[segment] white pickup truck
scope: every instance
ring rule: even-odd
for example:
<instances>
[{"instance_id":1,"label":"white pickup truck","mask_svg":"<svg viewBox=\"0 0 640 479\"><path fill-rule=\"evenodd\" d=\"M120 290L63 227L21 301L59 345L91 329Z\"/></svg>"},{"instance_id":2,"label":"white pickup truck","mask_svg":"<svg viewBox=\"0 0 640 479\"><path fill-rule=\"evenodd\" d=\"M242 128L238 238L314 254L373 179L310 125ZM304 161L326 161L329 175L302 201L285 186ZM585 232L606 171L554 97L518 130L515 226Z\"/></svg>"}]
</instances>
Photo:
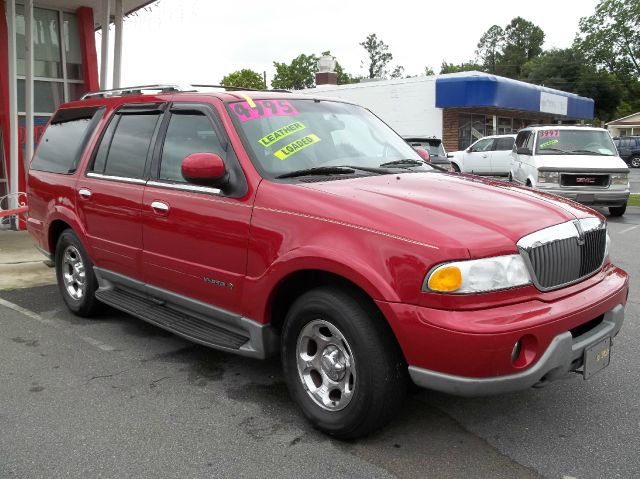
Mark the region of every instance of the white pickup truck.
<instances>
[{"instance_id":1,"label":"white pickup truck","mask_svg":"<svg viewBox=\"0 0 640 479\"><path fill-rule=\"evenodd\" d=\"M551 126L532 126L519 131L513 149L509 180L516 183L559 195L589 206L607 206L612 216L622 216L625 212L630 191L629 186L629 167L620 157L608 131L602 128L575 126L549 125Z\"/></svg>"},{"instance_id":2,"label":"white pickup truck","mask_svg":"<svg viewBox=\"0 0 640 479\"><path fill-rule=\"evenodd\" d=\"M516 135L494 135L481 138L474 143L465 150L453 152L447 155L450 160L455 171L480 175L507 176L510 169L511 159L511 154Z\"/></svg>"}]
</instances>

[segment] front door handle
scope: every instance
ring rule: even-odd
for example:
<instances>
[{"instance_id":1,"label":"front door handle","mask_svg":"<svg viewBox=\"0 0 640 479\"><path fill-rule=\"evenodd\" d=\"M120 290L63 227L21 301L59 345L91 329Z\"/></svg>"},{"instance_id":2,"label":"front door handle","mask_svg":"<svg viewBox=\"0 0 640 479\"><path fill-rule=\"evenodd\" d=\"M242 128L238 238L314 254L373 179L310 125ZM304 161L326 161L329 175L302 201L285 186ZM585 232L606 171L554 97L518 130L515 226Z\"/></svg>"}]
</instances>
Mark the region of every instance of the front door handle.
<instances>
[{"instance_id":1,"label":"front door handle","mask_svg":"<svg viewBox=\"0 0 640 479\"><path fill-rule=\"evenodd\" d=\"M481 154L482 158L487 158L487 154L482 154L482 156Z\"/></svg>"},{"instance_id":2,"label":"front door handle","mask_svg":"<svg viewBox=\"0 0 640 479\"><path fill-rule=\"evenodd\" d=\"M78 192L81 197L86 200L90 199L92 194L90 190L85 188L80 188Z\"/></svg>"},{"instance_id":3,"label":"front door handle","mask_svg":"<svg viewBox=\"0 0 640 479\"><path fill-rule=\"evenodd\" d=\"M164 216L168 215L170 209L169 205L163 202L159 201L155 201L151 202L151 207L154 212L158 215L160 215Z\"/></svg>"}]
</instances>

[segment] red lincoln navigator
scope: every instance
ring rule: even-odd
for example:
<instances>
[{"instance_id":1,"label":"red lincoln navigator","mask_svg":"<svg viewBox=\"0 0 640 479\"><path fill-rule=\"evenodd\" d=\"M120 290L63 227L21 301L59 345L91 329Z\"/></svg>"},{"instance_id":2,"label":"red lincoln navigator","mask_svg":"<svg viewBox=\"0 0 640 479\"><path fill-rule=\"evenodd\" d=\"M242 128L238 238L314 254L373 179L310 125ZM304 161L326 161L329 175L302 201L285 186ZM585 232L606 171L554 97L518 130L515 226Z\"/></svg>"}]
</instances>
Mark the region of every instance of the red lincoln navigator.
<instances>
[{"instance_id":1,"label":"red lincoln navigator","mask_svg":"<svg viewBox=\"0 0 640 479\"><path fill-rule=\"evenodd\" d=\"M95 93L61 107L52 118L29 168L29 230L43 252L54 259L60 291L71 312L91 317L105 303L203 345L259 359L280 353L290 394L316 428L342 438L360 437L384 425L400 406L408 383L457 395L497 394L543 384L574 370L586 379L609 364L611 342L622 326L628 293L628 275L609 261L607 224L601 215L572 201L501 182L444 172L426 163L411 146L369 111L354 104L307 95L256 91L182 91L173 87L156 86Z\"/></svg>"}]
</instances>

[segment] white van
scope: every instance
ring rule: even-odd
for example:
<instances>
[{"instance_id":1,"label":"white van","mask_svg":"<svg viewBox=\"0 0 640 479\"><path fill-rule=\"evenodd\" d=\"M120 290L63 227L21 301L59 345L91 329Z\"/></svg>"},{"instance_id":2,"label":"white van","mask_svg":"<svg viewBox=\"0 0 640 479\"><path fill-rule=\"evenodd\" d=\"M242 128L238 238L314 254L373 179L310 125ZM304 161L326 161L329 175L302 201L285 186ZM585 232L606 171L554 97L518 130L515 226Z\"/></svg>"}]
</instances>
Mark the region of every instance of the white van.
<instances>
[{"instance_id":1,"label":"white van","mask_svg":"<svg viewBox=\"0 0 640 479\"><path fill-rule=\"evenodd\" d=\"M629 187L629 167L620 157L608 131L601 128L571 125L530 126L519 131L511 154L512 160L508 180L524 185L559 195L589 206L608 206L611 216L620 216L624 214L630 192Z\"/></svg>"}]
</instances>

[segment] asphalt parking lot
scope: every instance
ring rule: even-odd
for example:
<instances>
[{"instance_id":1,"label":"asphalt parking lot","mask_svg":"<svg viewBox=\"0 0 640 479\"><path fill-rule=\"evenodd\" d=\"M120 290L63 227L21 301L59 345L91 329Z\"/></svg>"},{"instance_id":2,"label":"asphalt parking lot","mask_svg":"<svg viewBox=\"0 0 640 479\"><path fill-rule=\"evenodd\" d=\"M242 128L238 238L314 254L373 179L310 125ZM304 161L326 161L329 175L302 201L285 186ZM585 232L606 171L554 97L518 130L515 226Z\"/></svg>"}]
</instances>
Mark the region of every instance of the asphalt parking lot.
<instances>
[{"instance_id":1,"label":"asphalt parking lot","mask_svg":"<svg viewBox=\"0 0 640 479\"><path fill-rule=\"evenodd\" d=\"M414 392L392 425L369 439L352 442L335 441L311 429L289 399L277 360L262 362L229 355L197 346L129 316L110 309L94 321L77 318L65 309L54 285L0 292L0 478L96 477L404 477L525 478L529 477L622 478L640 477L640 371L640 319L639 278L640 208L631 208L623 218L609 218L613 260L633 275L625 326L615 342L610 367L587 382L575 374L546 388L481 399L463 399L427 391Z\"/></svg>"},{"instance_id":2,"label":"asphalt parking lot","mask_svg":"<svg viewBox=\"0 0 640 479\"><path fill-rule=\"evenodd\" d=\"M640 193L640 168L631 168L629 177L630 181L630 189L631 193L637 194Z\"/></svg>"}]
</instances>

